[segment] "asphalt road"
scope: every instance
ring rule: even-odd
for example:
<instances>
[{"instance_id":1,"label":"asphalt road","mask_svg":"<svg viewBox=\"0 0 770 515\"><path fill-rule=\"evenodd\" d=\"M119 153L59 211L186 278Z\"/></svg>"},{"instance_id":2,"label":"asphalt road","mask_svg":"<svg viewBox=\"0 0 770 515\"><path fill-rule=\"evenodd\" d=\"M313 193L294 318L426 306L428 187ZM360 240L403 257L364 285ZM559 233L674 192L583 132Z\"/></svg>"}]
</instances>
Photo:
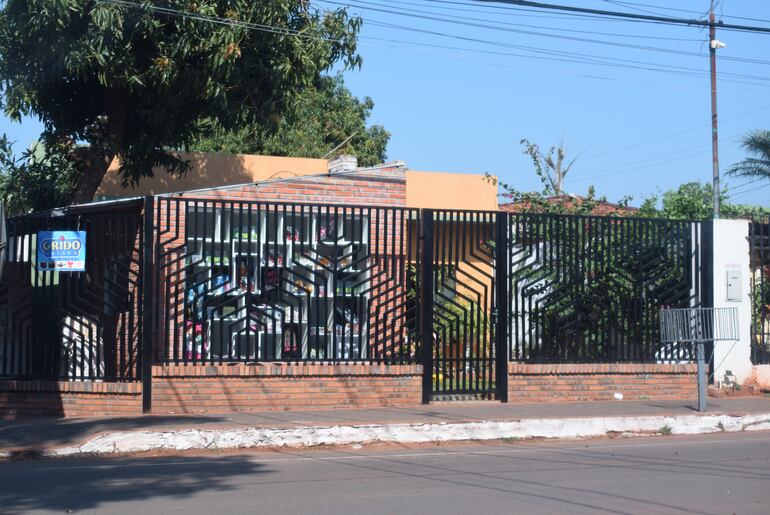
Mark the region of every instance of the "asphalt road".
<instances>
[{"instance_id":1,"label":"asphalt road","mask_svg":"<svg viewBox=\"0 0 770 515\"><path fill-rule=\"evenodd\" d=\"M415 513L468 514L549 513L675 513L770 514L770 433L745 433L690 437L666 437L578 442L503 442L404 449L363 447L329 450L292 451L162 457L134 457L0 462L0 513L98 513L103 514L200 513L222 515L233 513L326 514Z\"/></svg>"}]
</instances>

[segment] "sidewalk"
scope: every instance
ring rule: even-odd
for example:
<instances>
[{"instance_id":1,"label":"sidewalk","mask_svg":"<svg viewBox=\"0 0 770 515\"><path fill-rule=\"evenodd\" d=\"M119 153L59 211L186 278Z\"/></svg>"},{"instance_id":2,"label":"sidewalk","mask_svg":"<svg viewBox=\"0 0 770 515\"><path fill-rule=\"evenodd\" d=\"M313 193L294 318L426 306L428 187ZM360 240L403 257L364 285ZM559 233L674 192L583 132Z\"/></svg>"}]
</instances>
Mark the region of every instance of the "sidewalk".
<instances>
[{"instance_id":1,"label":"sidewalk","mask_svg":"<svg viewBox=\"0 0 770 515\"><path fill-rule=\"evenodd\" d=\"M692 434L722 431L770 430L770 397L709 398L709 412L701 414L694 409L695 401L626 401L556 404L504 404L491 401L467 402L439 402L419 407L300 412L271 412L213 415L153 415L129 417L52 419L47 418L0 421L0 458L23 454L54 456L80 454L102 454L156 450L221 449L225 448L303 446L366 443L377 441L412 443L437 441L514 438L573 438L602 436L608 434Z\"/></svg>"}]
</instances>

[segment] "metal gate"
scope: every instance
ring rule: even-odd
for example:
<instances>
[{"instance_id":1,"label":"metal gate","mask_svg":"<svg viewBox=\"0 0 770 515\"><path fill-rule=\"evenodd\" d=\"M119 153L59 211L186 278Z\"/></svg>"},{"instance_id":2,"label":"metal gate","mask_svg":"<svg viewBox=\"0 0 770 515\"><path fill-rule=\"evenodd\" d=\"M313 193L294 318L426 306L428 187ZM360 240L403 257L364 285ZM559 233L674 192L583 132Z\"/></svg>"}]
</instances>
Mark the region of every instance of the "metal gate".
<instances>
[{"instance_id":1,"label":"metal gate","mask_svg":"<svg viewBox=\"0 0 770 515\"><path fill-rule=\"evenodd\" d=\"M0 288L0 377L37 380L134 381L141 378L141 358L143 303L143 201L133 200L72 207L9 218L7 224L7 260ZM48 262L37 263L40 231L86 231L85 272L70 272Z\"/></svg>"},{"instance_id":2,"label":"metal gate","mask_svg":"<svg viewBox=\"0 0 770 515\"><path fill-rule=\"evenodd\" d=\"M422 224L422 333L425 340L430 342L431 352L424 357L425 395L432 400L468 396L478 398L504 398L507 381L497 379L506 375L497 369L500 363L505 366L506 358L499 355L497 341L498 303L497 274L497 260L496 243L498 239L498 214L493 212L445 210L424 210Z\"/></svg>"}]
</instances>

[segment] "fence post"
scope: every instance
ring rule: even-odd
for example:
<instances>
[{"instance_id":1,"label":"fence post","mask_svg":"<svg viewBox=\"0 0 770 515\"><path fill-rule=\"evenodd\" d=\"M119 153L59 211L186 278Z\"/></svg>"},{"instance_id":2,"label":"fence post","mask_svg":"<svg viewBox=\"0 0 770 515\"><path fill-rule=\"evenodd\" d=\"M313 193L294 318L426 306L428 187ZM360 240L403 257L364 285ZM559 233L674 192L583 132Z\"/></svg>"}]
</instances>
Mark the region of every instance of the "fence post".
<instances>
[{"instance_id":1,"label":"fence post","mask_svg":"<svg viewBox=\"0 0 770 515\"><path fill-rule=\"evenodd\" d=\"M155 297L153 288L154 264L153 256L154 240L154 198L146 195L144 203L142 265L142 301L141 360L142 388L142 409L143 413L151 412L152 396L152 371L153 349L153 319L155 307Z\"/></svg>"},{"instance_id":2,"label":"fence post","mask_svg":"<svg viewBox=\"0 0 770 515\"><path fill-rule=\"evenodd\" d=\"M714 308L714 245L713 220L705 220L701 222L701 245L700 249L701 271L700 283L701 293L701 307ZM707 376L713 380L714 366L715 365L713 352L714 346L714 342L704 342L703 347L704 356L708 356L708 363L709 371ZM696 360L697 358L697 348L696 350Z\"/></svg>"},{"instance_id":3,"label":"fence post","mask_svg":"<svg viewBox=\"0 0 770 515\"><path fill-rule=\"evenodd\" d=\"M495 269L496 307L495 331L496 387L497 399L502 402L508 402L508 326L508 306L509 302L508 293L509 288L508 269L509 242L508 233L508 213L500 211L496 215L495 248Z\"/></svg>"},{"instance_id":4,"label":"fence post","mask_svg":"<svg viewBox=\"0 0 770 515\"><path fill-rule=\"evenodd\" d=\"M422 353L423 375L423 382L422 403L427 404L432 400L433 372L433 264L433 209L422 209L420 240L422 245L420 273L420 309L419 307L421 326Z\"/></svg>"},{"instance_id":5,"label":"fence post","mask_svg":"<svg viewBox=\"0 0 770 515\"><path fill-rule=\"evenodd\" d=\"M738 341L716 341L713 345L711 374L716 385L729 381L741 385L751 380L753 371L751 359L751 329L752 303L750 281L751 275L750 264L749 225L748 220L733 220L722 219L709 221L713 228L712 239L712 302L714 308L734 308L738 310L739 335Z\"/></svg>"}]
</instances>

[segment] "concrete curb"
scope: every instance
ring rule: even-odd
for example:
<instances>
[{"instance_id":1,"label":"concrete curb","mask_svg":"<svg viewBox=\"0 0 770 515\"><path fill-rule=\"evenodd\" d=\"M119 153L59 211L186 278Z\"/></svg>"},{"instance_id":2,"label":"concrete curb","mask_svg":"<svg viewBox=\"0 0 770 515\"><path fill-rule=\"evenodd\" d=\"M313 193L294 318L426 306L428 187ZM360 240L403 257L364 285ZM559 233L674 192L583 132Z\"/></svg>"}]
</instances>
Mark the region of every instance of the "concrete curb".
<instances>
[{"instance_id":1,"label":"concrete curb","mask_svg":"<svg viewBox=\"0 0 770 515\"><path fill-rule=\"evenodd\" d=\"M134 453L162 450L177 451L216 449L303 447L330 445L364 444L378 442L403 443L418 443L481 440L548 438L571 439L597 437L609 435L637 436L666 434L685 435L748 431L770 430L770 413L749 415L704 415L538 419L506 421L486 421L459 423L361 425L287 428L189 429L174 431L140 431L108 433L94 437L79 445L24 453L0 450L0 457L8 457L32 455L53 457Z\"/></svg>"}]
</instances>

